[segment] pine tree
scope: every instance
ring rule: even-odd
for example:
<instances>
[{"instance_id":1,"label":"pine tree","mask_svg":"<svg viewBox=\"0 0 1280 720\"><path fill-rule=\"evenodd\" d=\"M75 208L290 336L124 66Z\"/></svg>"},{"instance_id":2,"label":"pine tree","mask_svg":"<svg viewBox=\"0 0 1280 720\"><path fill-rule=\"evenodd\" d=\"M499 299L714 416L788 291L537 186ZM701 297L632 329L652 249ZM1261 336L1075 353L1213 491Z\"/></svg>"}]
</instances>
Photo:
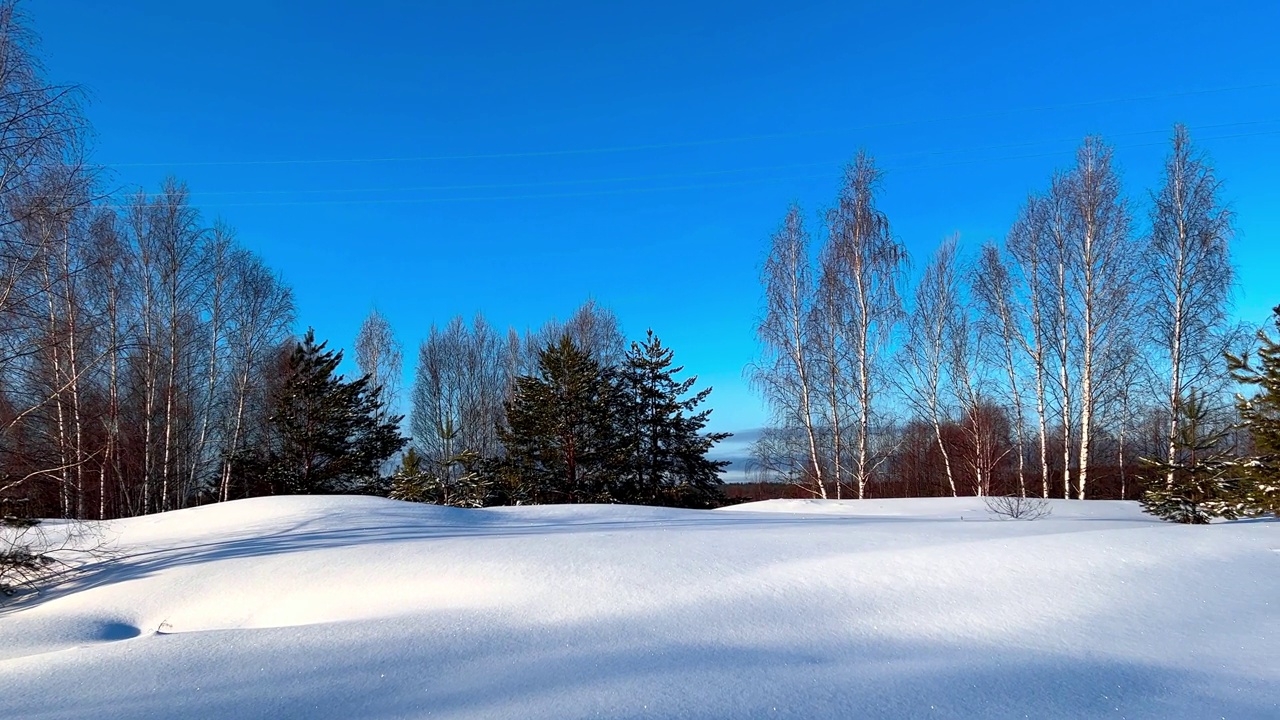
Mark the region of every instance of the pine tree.
<instances>
[{"instance_id":1,"label":"pine tree","mask_svg":"<svg viewBox=\"0 0 1280 720\"><path fill-rule=\"evenodd\" d=\"M406 441L398 432L399 416L385 417L379 388L370 387L368 375L349 382L335 372L342 359L341 351L325 351L326 343L315 344L314 330L309 329L302 342L297 344L288 361L286 381L277 398L275 411L270 418L275 437L275 446L266 465L271 483L278 493L309 494L362 491L378 479L378 470L387 459L402 448Z\"/></svg>"},{"instance_id":2,"label":"pine tree","mask_svg":"<svg viewBox=\"0 0 1280 720\"><path fill-rule=\"evenodd\" d=\"M505 472L518 478L522 493L535 503L610 502L620 467L621 451L614 414L618 406L617 393L610 370L602 366L564 334L556 344L549 345L538 353L537 374L516 378L514 396L505 404L508 427L499 433L507 455Z\"/></svg>"},{"instance_id":3,"label":"pine tree","mask_svg":"<svg viewBox=\"0 0 1280 720\"><path fill-rule=\"evenodd\" d=\"M705 455L716 443L729 437L729 433L702 433L711 410L696 410L710 394L712 388L706 388L683 400L697 380L696 376L681 381L674 378L684 367L673 367L673 354L650 329L643 343L632 343L619 374L619 385L624 405L619 415L623 420L622 436L625 440L626 461L618 498L625 502L710 508L721 501L721 473L729 462L709 460Z\"/></svg>"},{"instance_id":4,"label":"pine tree","mask_svg":"<svg viewBox=\"0 0 1280 720\"><path fill-rule=\"evenodd\" d=\"M391 476L391 488L388 496L392 499L461 507L483 507L490 504L492 483L488 461L472 450L465 451L451 458L448 467L438 468L436 472L431 472L415 449L411 448L402 456L400 468ZM462 474L454 479L450 470L454 464L462 468Z\"/></svg>"},{"instance_id":5,"label":"pine tree","mask_svg":"<svg viewBox=\"0 0 1280 720\"><path fill-rule=\"evenodd\" d=\"M1258 391L1251 399L1237 393L1236 404L1243 427L1249 431L1254 447L1254 456L1238 460L1239 472L1243 480L1239 493L1241 502L1249 514L1280 513L1280 343L1271 339L1261 328L1256 335L1259 343L1256 361L1246 353L1240 356L1227 355L1227 365L1234 379L1240 383L1257 387ZM1275 327L1280 331L1280 305L1273 309Z\"/></svg>"},{"instance_id":6,"label":"pine tree","mask_svg":"<svg viewBox=\"0 0 1280 720\"><path fill-rule=\"evenodd\" d=\"M438 494L435 487L434 478L423 469L421 456L411 446L402 457L400 466L391 477L391 489L389 495L390 499L427 503L436 502Z\"/></svg>"},{"instance_id":7,"label":"pine tree","mask_svg":"<svg viewBox=\"0 0 1280 720\"><path fill-rule=\"evenodd\" d=\"M1177 405L1181 414L1173 459L1146 462L1152 471L1149 488L1140 499L1144 511L1172 522L1187 524L1208 524L1213 517L1232 519L1240 516L1238 472L1235 461L1226 445L1227 430L1208 431L1205 425L1210 419L1204 393L1191 393Z\"/></svg>"}]
</instances>

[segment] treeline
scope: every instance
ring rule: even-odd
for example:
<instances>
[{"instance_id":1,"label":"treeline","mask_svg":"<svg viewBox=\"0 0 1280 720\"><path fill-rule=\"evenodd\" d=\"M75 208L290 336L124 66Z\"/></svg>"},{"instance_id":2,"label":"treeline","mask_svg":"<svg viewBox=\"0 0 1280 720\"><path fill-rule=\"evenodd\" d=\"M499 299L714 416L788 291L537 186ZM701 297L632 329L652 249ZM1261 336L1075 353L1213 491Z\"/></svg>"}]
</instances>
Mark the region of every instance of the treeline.
<instances>
[{"instance_id":1,"label":"treeline","mask_svg":"<svg viewBox=\"0 0 1280 720\"><path fill-rule=\"evenodd\" d=\"M183 184L170 178L156 193L107 194L105 177L85 160L88 129L73 89L45 81L32 37L12 1L0 5L0 522L26 523L32 517L114 518L258 495L286 493L369 493L459 505L529 502L623 502L709 506L719 503L722 463L705 454L725 434L705 433L707 390L691 392L694 379L678 379L671 352L653 334L628 349L615 316L589 302L565 323L551 322L534 334L498 333L481 319L432 330L421 351L410 425L413 449L397 470L390 464L408 442L393 408L403 359L388 322L374 312L355 341L358 376L350 380L337 372L343 356L307 332L299 341L293 334L295 308L289 288L258 257L238 245L229 225L203 220Z\"/></svg>"},{"instance_id":2,"label":"treeline","mask_svg":"<svg viewBox=\"0 0 1280 720\"><path fill-rule=\"evenodd\" d=\"M0 2L0 498L40 516L104 518L166 510L243 494L245 480L231 459L265 441L271 409L267 404L287 351L294 311L290 291L259 257L239 246L230 226L204 220L191 206L185 186L168 179L157 193L139 192L122 200L103 194L104 177L85 160L88 129L77 102L77 89L47 83L32 49L35 41L12 2Z\"/></svg>"},{"instance_id":3,"label":"treeline","mask_svg":"<svg viewBox=\"0 0 1280 720\"><path fill-rule=\"evenodd\" d=\"M1212 166L1179 125L1174 132L1161 183L1142 204L1125 197L1110 147L1097 137L1085 139L1072 166L1053 174L1044 190L1026 198L1005 240L965 249L954 236L943 240L910 287L910 259L877 203L883 174L865 153L848 166L837 200L823 215L823 241L815 252L804 213L793 205L772 240L762 276L766 308L757 331L764 353L751 372L772 413L773 423L754 447L754 467L763 478L803 485L815 496L1031 494L1046 497L1133 497L1153 462L1175 463L1192 451L1184 432L1189 407L1198 408L1197 431L1246 453L1249 436L1234 430L1224 353L1247 338L1228 316L1233 277L1229 248L1234 226Z\"/></svg>"},{"instance_id":4,"label":"treeline","mask_svg":"<svg viewBox=\"0 0 1280 720\"><path fill-rule=\"evenodd\" d=\"M499 504L609 502L710 508L722 502L720 475L727 462L708 459L707 452L728 434L704 432L710 410L701 408L711 389L692 390L697 377L677 378L684 368L674 365L674 353L652 332L627 346L616 316L589 300L565 323L552 320L535 332L497 331L480 315L469 325L459 317L443 328L433 327L420 349L412 395L411 427L412 449L392 479L391 497L470 507ZM366 324L367 329L386 324L375 313Z\"/></svg>"}]
</instances>

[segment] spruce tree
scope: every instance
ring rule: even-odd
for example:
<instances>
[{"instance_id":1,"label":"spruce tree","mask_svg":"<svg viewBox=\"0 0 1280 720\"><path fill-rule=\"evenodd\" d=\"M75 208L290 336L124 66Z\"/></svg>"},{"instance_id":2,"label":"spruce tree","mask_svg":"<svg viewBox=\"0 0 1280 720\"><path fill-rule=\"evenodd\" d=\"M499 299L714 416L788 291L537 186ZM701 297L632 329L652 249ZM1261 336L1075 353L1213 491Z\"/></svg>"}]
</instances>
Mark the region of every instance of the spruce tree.
<instances>
[{"instance_id":1,"label":"spruce tree","mask_svg":"<svg viewBox=\"0 0 1280 720\"><path fill-rule=\"evenodd\" d=\"M507 427L499 432L506 451L505 473L518 479L521 495L536 503L608 502L614 500L613 493L620 467L621 451L616 425L617 393L609 369L602 367L565 334L556 342L539 351L536 374L516 378L514 396L506 403Z\"/></svg>"},{"instance_id":2,"label":"spruce tree","mask_svg":"<svg viewBox=\"0 0 1280 720\"><path fill-rule=\"evenodd\" d=\"M1169 521L1186 524L1208 524L1213 517L1232 519L1239 516L1242 510L1238 501L1239 484L1235 462L1226 443L1227 429L1212 431L1205 427L1210 418L1204 393L1193 393L1177 405L1181 416L1173 459L1146 462L1152 472L1149 488L1139 501L1144 511Z\"/></svg>"},{"instance_id":3,"label":"spruce tree","mask_svg":"<svg viewBox=\"0 0 1280 720\"><path fill-rule=\"evenodd\" d=\"M706 454L716 443L729 437L729 433L702 433L711 411L697 409L711 393L710 387L685 398L696 382L696 376L679 381L675 377L684 367L673 367L673 353L649 330L643 343L632 343L619 374L619 382L623 403L619 416L623 422L621 430L626 458L619 499L625 502L693 507L712 507L721 501L721 474L728 462L707 459Z\"/></svg>"},{"instance_id":4,"label":"spruce tree","mask_svg":"<svg viewBox=\"0 0 1280 720\"><path fill-rule=\"evenodd\" d=\"M1258 392L1249 398L1237 393L1236 404L1243 427L1249 431L1254 447L1254 455L1237 461L1242 482L1238 498L1249 514L1271 513L1280 515L1280 342L1273 341L1262 328L1257 334L1259 345L1255 360L1247 353L1240 356L1227 355L1227 365L1234 379L1239 383L1256 387ZM1273 322L1280 333L1280 306L1273 308Z\"/></svg>"},{"instance_id":5,"label":"spruce tree","mask_svg":"<svg viewBox=\"0 0 1280 720\"><path fill-rule=\"evenodd\" d=\"M313 330L309 329L302 342L298 343L289 358L286 378L270 420L275 437L275 446L266 467L275 492L301 494L353 492L366 490L378 480L379 469L387 459L402 448L406 441L398 432L399 416L385 416L379 388L371 387L368 375L349 382L335 372L342 359L341 351L327 351L325 343L316 344Z\"/></svg>"}]
</instances>

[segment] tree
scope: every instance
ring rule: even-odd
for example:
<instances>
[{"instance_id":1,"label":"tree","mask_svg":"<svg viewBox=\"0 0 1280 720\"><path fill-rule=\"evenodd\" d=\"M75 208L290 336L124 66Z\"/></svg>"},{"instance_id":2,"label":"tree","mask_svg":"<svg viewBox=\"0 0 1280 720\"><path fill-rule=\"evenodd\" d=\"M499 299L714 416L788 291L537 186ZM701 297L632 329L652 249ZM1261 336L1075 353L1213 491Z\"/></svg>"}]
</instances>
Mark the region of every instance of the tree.
<instances>
[{"instance_id":1,"label":"tree","mask_svg":"<svg viewBox=\"0 0 1280 720\"><path fill-rule=\"evenodd\" d=\"M1257 388L1258 392L1250 398L1238 393L1236 403L1242 426L1247 430L1252 441L1254 454L1239 461L1241 475L1244 481L1240 493L1240 501L1249 514L1270 513L1280 515L1280 340L1274 340L1261 328L1257 333L1258 346L1256 362L1247 352L1239 356L1227 354L1227 365L1232 376L1237 382ZM1280 332L1280 305L1273 309L1273 319L1276 329Z\"/></svg>"},{"instance_id":2,"label":"tree","mask_svg":"<svg viewBox=\"0 0 1280 720\"><path fill-rule=\"evenodd\" d=\"M232 293L229 303L228 358L231 381L227 426L224 430L223 458L217 498L225 502L243 488L233 488L234 461L246 446L262 445L268 426L270 389L264 379L272 375L266 372L284 344L294 317L294 310L291 292L265 265L260 258L246 250L238 249L233 256L231 272Z\"/></svg>"},{"instance_id":3,"label":"tree","mask_svg":"<svg viewBox=\"0 0 1280 720\"><path fill-rule=\"evenodd\" d=\"M715 507L720 499L721 473L729 462L708 459L705 454L716 444L732 435L728 433L702 433L711 411L697 409L711 393L710 387L685 398L698 378L676 380L675 375L683 371L683 367L673 367L673 354L650 329L643 342L631 344L618 378L623 410L620 414L625 423L621 431L627 452L618 499L625 502L693 507Z\"/></svg>"},{"instance_id":4,"label":"tree","mask_svg":"<svg viewBox=\"0 0 1280 720\"><path fill-rule=\"evenodd\" d=\"M627 345L621 324L615 313L589 298L565 322L553 317L535 331L526 331L522 345L511 344L515 368L512 377L519 374L536 374L540 352L549 345L557 344L562 335L568 335L575 345L592 357L602 367L615 367L622 361Z\"/></svg>"},{"instance_id":5,"label":"tree","mask_svg":"<svg viewBox=\"0 0 1280 720\"><path fill-rule=\"evenodd\" d=\"M809 253L809 238L799 206L791 205L781 227L774 234L761 277L765 296L765 313L755 332L763 347L763 359L751 370L751 382L764 395L776 422L786 428L798 427L804 435L804 454L788 452L772 458L766 451L777 446L778 433L762 437L757 449L762 464L772 467L787 466L783 473L822 498L827 497L815 418L815 381L812 376L814 359L812 295L813 291ZM791 467L798 460L801 467Z\"/></svg>"},{"instance_id":6,"label":"tree","mask_svg":"<svg viewBox=\"0 0 1280 720\"><path fill-rule=\"evenodd\" d=\"M315 344L314 330L309 329L302 341L297 344L288 361L287 376L271 420L277 438L266 471L277 492L300 494L347 492L362 489L390 456L402 449L406 442L398 433L399 416L383 418L380 388L371 387L368 375L349 382L335 372L342 359L341 351L325 351L326 343Z\"/></svg>"},{"instance_id":7,"label":"tree","mask_svg":"<svg viewBox=\"0 0 1280 720\"><path fill-rule=\"evenodd\" d=\"M828 213L829 242L823 256L823 276L831 278L833 303L841 309L840 317L826 319L839 325L850 358L846 382L850 382L855 412L853 433L856 452L853 470L853 482L859 498L863 498L875 466L871 435L877 395L884 379L883 363L891 344L894 330L903 316L900 288L908 263L907 251L893 236L886 216L876 207L875 198L883 173L868 154L861 152L845 170L844 183L835 206Z\"/></svg>"},{"instance_id":8,"label":"tree","mask_svg":"<svg viewBox=\"0 0 1280 720\"><path fill-rule=\"evenodd\" d=\"M548 345L538 355L537 374L516 378L514 396L505 404L507 427L499 431L506 453L506 465L519 479L529 498L536 503L608 502L614 500L615 485L624 457L623 439L617 431L618 392L609 369L604 368L565 333L556 344Z\"/></svg>"},{"instance_id":9,"label":"tree","mask_svg":"<svg viewBox=\"0 0 1280 720\"><path fill-rule=\"evenodd\" d=\"M436 486L438 481L423 465L422 458L411 446L401 458L400 466L391 477L391 488L389 494L391 499L415 502L432 503L436 502L440 494Z\"/></svg>"},{"instance_id":10,"label":"tree","mask_svg":"<svg viewBox=\"0 0 1280 720\"><path fill-rule=\"evenodd\" d=\"M622 360L625 348L625 339L620 322L612 310L599 306L594 299L589 299L579 307L564 325L562 329L574 342L580 348L589 354L602 367L612 367L618 365Z\"/></svg>"},{"instance_id":11,"label":"tree","mask_svg":"<svg viewBox=\"0 0 1280 720\"><path fill-rule=\"evenodd\" d=\"M461 469L454 460L461 452L472 451L485 458L495 457L501 450L497 432L505 421L503 403L509 398L513 381L512 355L518 351L518 339L502 336L478 313L469 328L461 317L455 318L443 330L433 325L427 339L421 343L412 396L411 432L415 448L426 463L443 476L454 474Z\"/></svg>"},{"instance_id":12,"label":"tree","mask_svg":"<svg viewBox=\"0 0 1280 720\"><path fill-rule=\"evenodd\" d=\"M443 476L427 465L414 449L410 448L402 457L400 468L391 476L389 497L392 499L459 507L485 507L492 498L492 484L490 474L492 460L482 458L473 451L465 451L453 459L453 464L459 465L464 471L459 477Z\"/></svg>"},{"instance_id":13,"label":"tree","mask_svg":"<svg viewBox=\"0 0 1280 720\"><path fill-rule=\"evenodd\" d=\"M84 466L88 460L83 409L83 383L95 360L82 345L93 324L84 313L85 277L82 247L93 178L84 165L85 122L80 112L78 88L50 83L35 52L38 40L14 0L0 1L0 391L4 396L5 413L0 419L0 496L36 497L44 485L53 485L57 507L47 513L71 517L84 510Z\"/></svg>"},{"instance_id":14,"label":"tree","mask_svg":"<svg viewBox=\"0 0 1280 720\"><path fill-rule=\"evenodd\" d=\"M265 457L264 429L278 351L291 326L292 305L287 288L235 243L232 228L219 222L210 228L201 218L183 184L172 178L157 192L107 200L85 155L88 126L79 111L77 88L48 83L33 50L37 42L15 2L0 0L0 497L27 499L31 512L41 516L110 518L168 509L232 496L231 477L250 478L231 462L249 450Z\"/></svg>"},{"instance_id":15,"label":"tree","mask_svg":"<svg viewBox=\"0 0 1280 720\"><path fill-rule=\"evenodd\" d=\"M1139 501L1145 511L1168 521L1185 524L1208 524L1213 517L1234 518L1240 516L1239 484L1236 478L1236 465L1224 441L1227 433L1225 428L1213 432L1208 429L1209 414L1203 393L1180 399L1178 406L1182 416L1173 459L1147 462L1157 477Z\"/></svg>"},{"instance_id":16,"label":"tree","mask_svg":"<svg viewBox=\"0 0 1280 720\"><path fill-rule=\"evenodd\" d=\"M970 302L961 301L950 319L947 341L947 357L952 388L960 414L960 426L962 433L959 456L970 471L974 493L979 496L991 493L999 465L1010 449L1007 440L1009 425L1004 408L995 406L988 398L990 381L983 351L986 343L984 324L972 320Z\"/></svg>"},{"instance_id":17,"label":"tree","mask_svg":"<svg viewBox=\"0 0 1280 720\"><path fill-rule=\"evenodd\" d=\"M158 320L160 331L155 338L164 355L160 386L163 390L163 407L159 474L160 480L158 509L162 511L185 506L191 490L179 481L183 475L179 465L187 447L179 447L184 438L179 438L188 408L182 407L198 393L198 385L188 378L197 342L193 330L198 324L196 314L201 303L207 271L203 249L208 233L200 226L198 213L189 203L189 193L185 184L171 178L165 182L161 195L151 203L150 232L143 238L154 260L157 301L160 309Z\"/></svg>"},{"instance_id":18,"label":"tree","mask_svg":"<svg viewBox=\"0 0 1280 720\"><path fill-rule=\"evenodd\" d=\"M1106 376L1100 369L1107 354L1131 329L1134 265L1136 247L1130 236L1130 215L1127 202L1121 195L1119 178L1112 166L1112 149L1097 138L1087 138L1077 153L1077 165L1070 177L1070 223L1072 280L1079 321L1080 353L1080 433L1077 497L1083 500L1086 496L1096 418L1099 408L1100 386Z\"/></svg>"},{"instance_id":19,"label":"tree","mask_svg":"<svg viewBox=\"0 0 1280 720\"><path fill-rule=\"evenodd\" d=\"M1145 309L1145 325L1163 363L1163 381L1168 419L1166 463L1169 467L1166 482L1172 484L1182 417L1181 401L1222 383L1216 364L1225 351L1228 334L1223 332L1233 274L1229 254L1229 242L1232 235L1232 213L1217 199L1220 185L1207 158L1193 149L1187 127L1178 124L1174 129L1172 150L1165 162L1163 187L1152 195L1151 232L1145 255L1150 299Z\"/></svg>"},{"instance_id":20,"label":"tree","mask_svg":"<svg viewBox=\"0 0 1280 720\"><path fill-rule=\"evenodd\" d=\"M378 310L373 310L362 324L355 341L356 363L361 373L369 377L372 387L380 388L385 402L384 413L389 413L395 404L399 393L399 380L403 363L403 353L387 319Z\"/></svg>"},{"instance_id":21,"label":"tree","mask_svg":"<svg viewBox=\"0 0 1280 720\"><path fill-rule=\"evenodd\" d=\"M995 355L998 365L1004 370L1007 390L1014 412L1012 420L1016 446L1018 497L1026 497L1026 456L1024 391L1019 372L1020 347L1025 339L1022 316L1015 302L1013 280L1008 267L994 242L983 246L978 263L973 274L972 291L974 301L979 310L978 324L983 330L982 335L992 341L983 349ZM1044 478L1044 496L1047 497L1047 469Z\"/></svg>"},{"instance_id":22,"label":"tree","mask_svg":"<svg viewBox=\"0 0 1280 720\"><path fill-rule=\"evenodd\" d=\"M962 311L956 264L957 240L953 235L943 241L928 264L916 289L914 306L907 322L907 338L901 354L904 369L901 376L906 382L904 395L910 404L926 417L933 428L935 441L943 462L946 480L953 496L959 495L950 449L943 439L943 426L950 415L945 400L945 384L949 379L954 381L954 363L950 362L949 346L955 341L956 321Z\"/></svg>"},{"instance_id":23,"label":"tree","mask_svg":"<svg viewBox=\"0 0 1280 720\"><path fill-rule=\"evenodd\" d=\"M1050 493L1050 473L1048 440L1049 404L1049 362L1052 346L1053 328L1049 321L1050 313L1048 303L1051 285L1045 275L1047 245L1045 216L1047 204L1043 198L1032 196L1027 199L1007 236L1006 249L1020 283L1023 312L1019 315L1026 318L1024 332L1012 333L1019 324L1012 308L1008 314L1009 322L1001 322L1005 332L1014 334L1021 349L1032 366L1034 380L1033 387L1036 409L1038 455L1042 498L1048 498ZM989 278L977 286L981 288L995 282Z\"/></svg>"}]
</instances>

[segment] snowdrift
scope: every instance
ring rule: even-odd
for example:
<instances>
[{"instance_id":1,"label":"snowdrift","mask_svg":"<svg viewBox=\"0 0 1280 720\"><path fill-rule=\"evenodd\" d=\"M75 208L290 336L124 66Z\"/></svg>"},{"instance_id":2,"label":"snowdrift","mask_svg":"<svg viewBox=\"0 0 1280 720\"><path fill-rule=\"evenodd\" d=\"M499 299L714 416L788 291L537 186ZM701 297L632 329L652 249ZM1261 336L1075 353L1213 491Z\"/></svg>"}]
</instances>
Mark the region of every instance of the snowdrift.
<instances>
[{"instance_id":1,"label":"snowdrift","mask_svg":"<svg viewBox=\"0 0 1280 720\"><path fill-rule=\"evenodd\" d=\"M604 505L461 510L358 497L282 497L240 501L110 523L101 530L119 557L86 570L35 598L0 608L0 718L731 718L756 717L823 718L1277 718L1280 707L1280 522L1258 520L1186 528L1155 522L1130 503L1054 501L1051 517L1031 522L998 519L976 499L916 499L873 501L771 501L706 512Z\"/></svg>"}]
</instances>

